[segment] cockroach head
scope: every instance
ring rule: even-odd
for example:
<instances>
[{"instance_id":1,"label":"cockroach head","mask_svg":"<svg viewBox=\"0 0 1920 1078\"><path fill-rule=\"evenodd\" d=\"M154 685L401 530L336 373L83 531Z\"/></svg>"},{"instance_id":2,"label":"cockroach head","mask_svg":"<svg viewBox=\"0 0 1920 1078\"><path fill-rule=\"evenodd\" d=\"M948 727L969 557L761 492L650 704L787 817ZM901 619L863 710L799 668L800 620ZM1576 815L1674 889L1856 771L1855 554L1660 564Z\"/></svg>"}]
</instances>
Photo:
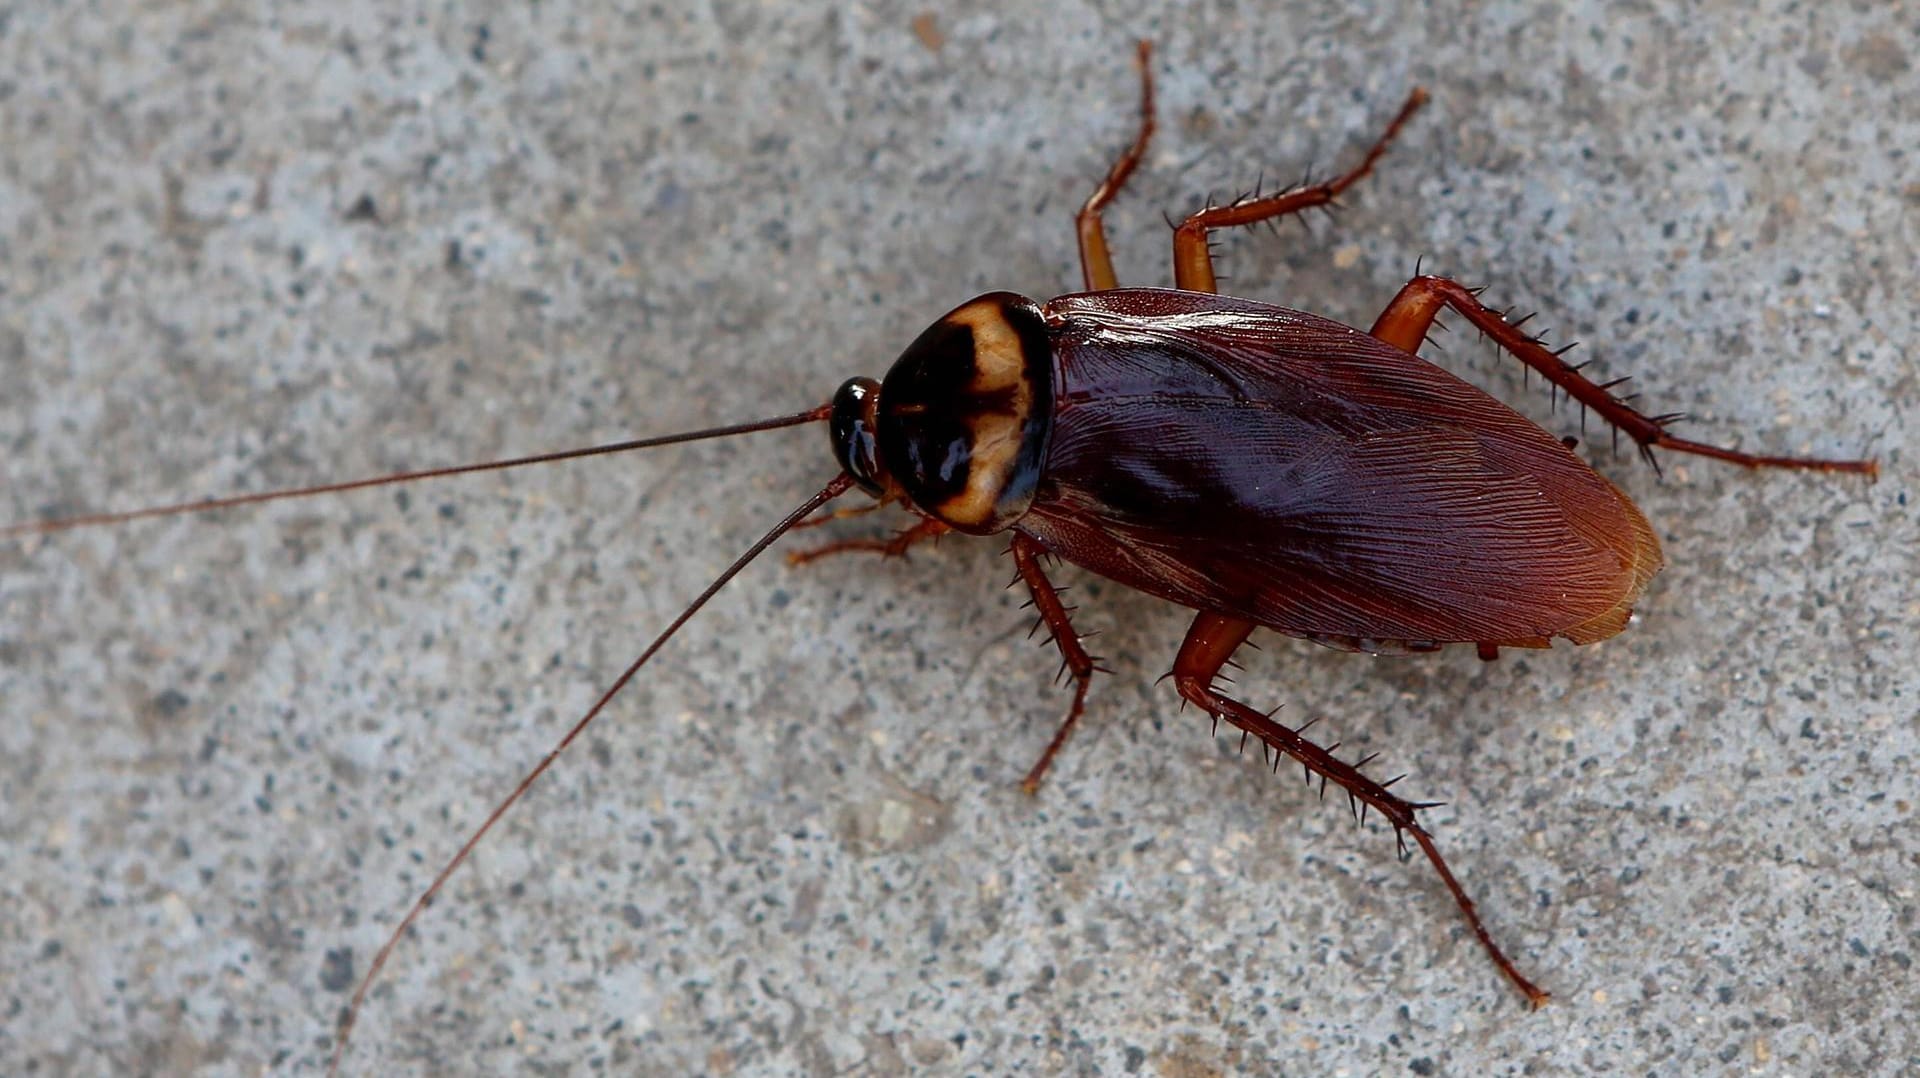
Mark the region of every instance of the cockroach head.
<instances>
[{"instance_id":1,"label":"cockroach head","mask_svg":"<svg viewBox=\"0 0 1920 1078\"><path fill-rule=\"evenodd\" d=\"M877 498L885 497L889 484L878 457L876 439L876 409L881 383L869 377L853 377L843 384L834 397L830 419L830 435L837 462L862 490Z\"/></svg>"},{"instance_id":2,"label":"cockroach head","mask_svg":"<svg viewBox=\"0 0 1920 1078\"><path fill-rule=\"evenodd\" d=\"M1025 297L1003 292L979 296L936 321L902 353L881 383L857 377L842 386L834 401L831 427L835 451L841 467L869 494L904 499L914 508L962 532L983 535L1003 530L1023 516L1034 498L1051 424L1053 404L1053 357L1049 334L1039 306Z\"/></svg>"}]
</instances>

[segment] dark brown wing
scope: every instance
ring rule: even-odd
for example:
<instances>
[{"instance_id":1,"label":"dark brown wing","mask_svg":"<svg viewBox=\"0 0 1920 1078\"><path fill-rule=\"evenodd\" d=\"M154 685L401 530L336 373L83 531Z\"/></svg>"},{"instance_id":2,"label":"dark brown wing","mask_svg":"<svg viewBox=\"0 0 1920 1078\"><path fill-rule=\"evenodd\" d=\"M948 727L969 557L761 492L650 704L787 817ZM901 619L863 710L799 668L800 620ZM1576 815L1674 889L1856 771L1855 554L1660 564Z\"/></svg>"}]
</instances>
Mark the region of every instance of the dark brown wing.
<instances>
[{"instance_id":1,"label":"dark brown wing","mask_svg":"<svg viewBox=\"0 0 1920 1078\"><path fill-rule=\"evenodd\" d=\"M1554 635L1585 643L1617 632L1661 560L1657 540L1632 503L1552 436L1481 391L1424 361L1352 328L1301 312L1224 297L1165 290L1119 290L1063 297L1048 304L1058 375L1054 422L1038 497L1017 527L1070 561L1134 587L1188 606L1243 616L1281 632L1364 649L1457 642L1542 646Z\"/></svg>"}]
</instances>

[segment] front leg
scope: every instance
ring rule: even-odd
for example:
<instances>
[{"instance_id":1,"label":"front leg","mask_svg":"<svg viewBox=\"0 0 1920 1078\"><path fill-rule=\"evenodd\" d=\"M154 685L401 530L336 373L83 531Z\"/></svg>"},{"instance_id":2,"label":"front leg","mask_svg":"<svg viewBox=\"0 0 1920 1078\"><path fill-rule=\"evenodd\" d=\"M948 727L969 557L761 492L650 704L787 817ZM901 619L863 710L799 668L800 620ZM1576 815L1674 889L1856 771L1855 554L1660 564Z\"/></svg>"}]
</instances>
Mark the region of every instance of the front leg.
<instances>
[{"instance_id":1,"label":"front leg","mask_svg":"<svg viewBox=\"0 0 1920 1078\"><path fill-rule=\"evenodd\" d=\"M799 566L829 555L853 552L877 553L885 557L906 557L911 546L928 539L935 539L951 530L948 525L929 517L899 532L890 539L859 539L835 541L812 549L790 552L787 556L788 565ZM835 518L825 517L807 523L824 523Z\"/></svg>"},{"instance_id":2,"label":"front leg","mask_svg":"<svg viewBox=\"0 0 1920 1078\"><path fill-rule=\"evenodd\" d=\"M1255 627L1252 622L1222 614L1203 612L1197 616L1176 659L1173 675L1180 696L1204 709L1217 722L1222 719L1242 730L1243 743L1249 735L1259 740L1277 768L1281 754L1293 758L1312 776L1319 775L1323 792L1329 781L1343 788L1358 818L1369 808L1384 815L1404 847L1404 837L1410 834L1436 869L1468 923L1496 966L1537 1008L1547 1002L1550 995L1523 976L1497 944L1481 920L1474 905L1451 872L1431 836L1416 819L1416 813L1432 805L1403 799L1388 791L1393 780L1378 782L1359 770L1371 757L1352 764L1254 709L1215 690L1214 684L1219 672Z\"/></svg>"},{"instance_id":3,"label":"front leg","mask_svg":"<svg viewBox=\"0 0 1920 1078\"><path fill-rule=\"evenodd\" d=\"M1118 281L1113 269L1102 218L1102 211L1115 197L1142 160L1155 127L1155 114L1150 43L1143 40L1137 46L1137 58L1141 79L1141 115L1136 136L1129 149L1113 163L1107 175L1088 198L1076 216L1076 226L1085 290L1090 292L1118 288Z\"/></svg>"},{"instance_id":4,"label":"front leg","mask_svg":"<svg viewBox=\"0 0 1920 1078\"><path fill-rule=\"evenodd\" d=\"M1045 575L1039 559L1046 552L1036 541L1016 532L1010 549L1020 578L1026 583L1040 619L1036 626L1045 623L1062 656L1062 671L1071 675L1074 683L1074 696L1069 712L1039 759L1021 783L1022 790L1030 796L1036 794L1041 780L1082 715L1093 673L1100 668L1096 659L1087 653L1070 621L1071 609L1062 604L1058 592Z\"/></svg>"}]
</instances>

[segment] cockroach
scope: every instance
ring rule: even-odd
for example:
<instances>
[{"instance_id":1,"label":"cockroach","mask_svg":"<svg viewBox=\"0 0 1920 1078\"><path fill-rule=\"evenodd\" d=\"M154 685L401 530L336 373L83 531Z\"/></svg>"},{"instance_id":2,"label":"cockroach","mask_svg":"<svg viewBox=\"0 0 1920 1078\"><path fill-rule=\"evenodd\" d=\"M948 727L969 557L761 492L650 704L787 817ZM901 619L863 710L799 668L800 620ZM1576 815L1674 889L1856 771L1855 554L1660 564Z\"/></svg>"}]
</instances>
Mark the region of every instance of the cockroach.
<instances>
[{"instance_id":1,"label":"cockroach","mask_svg":"<svg viewBox=\"0 0 1920 1078\"><path fill-rule=\"evenodd\" d=\"M1370 172L1428 96L1416 88L1356 165L1329 180L1201 208L1173 227L1174 289L1120 287L1108 252L1101 215L1142 161L1156 125L1149 46L1141 43L1138 133L1076 215L1084 291L1041 302L1003 291L978 296L947 312L907 347L882 380L855 376L822 405L782 417L566 451L171 505L18 524L0 533L13 538L826 422L839 472L734 560L638 655L447 861L377 952L340 1020L331 1066L338 1070L355 1021L392 950L488 831L679 630L732 578L789 531L834 517L827 505L854 490L918 518L894 539L841 541L790 556L795 563L847 551L902 555L915 543L951 532L1009 536L1011 561L1072 682L1067 714L1021 784L1032 795L1081 717L1099 660L1089 653L1045 567L1055 558L1197 612L1169 674L1178 697L1257 744L1273 768L1290 759L1321 787L1343 792L1356 816L1378 813L1394 831L1403 859L1415 845L1436 871L1494 966L1535 1007L1550 998L1498 945L1419 817L1432 803L1405 799L1366 771L1374 756L1350 760L1224 691L1221 672L1256 627L1358 653L1405 654L1471 644L1485 660L1505 649L1593 643L1620 633L1664 556L1641 509L1551 433L1416 354L1442 311L1451 311L1628 439L1656 469L1655 450L1695 454L1744 466L1876 475L1877 462L1760 455L1674 436L1675 414L1644 414L1451 278L1415 273L1366 331L1281 306L1218 295L1209 235L1329 205Z\"/></svg>"}]
</instances>

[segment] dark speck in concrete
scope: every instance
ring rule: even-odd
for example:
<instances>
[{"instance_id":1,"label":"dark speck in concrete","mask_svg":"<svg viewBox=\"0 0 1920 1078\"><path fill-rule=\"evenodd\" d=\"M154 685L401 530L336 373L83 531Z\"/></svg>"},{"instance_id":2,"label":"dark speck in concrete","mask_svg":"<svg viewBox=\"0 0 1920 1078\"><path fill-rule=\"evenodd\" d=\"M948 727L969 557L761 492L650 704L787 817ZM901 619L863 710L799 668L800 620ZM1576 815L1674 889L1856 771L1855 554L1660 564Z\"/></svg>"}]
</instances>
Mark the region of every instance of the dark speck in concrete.
<instances>
[{"instance_id":1,"label":"dark speck in concrete","mask_svg":"<svg viewBox=\"0 0 1920 1078\"><path fill-rule=\"evenodd\" d=\"M344 992L353 987L355 974L351 948L329 949L325 954L320 973L320 980L322 987L331 992Z\"/></svg>"},{"instance_id":2,"label":"dark speck in concrete","mask_svg":"<svg viewBox=\"0 0 1920 1078\"><path fill-rule=\"evenodd\" d=\"M344 217L348 222L376 224L380 223L380 216L377 204L372 196L362 194L345 212Z\"/></svg>"}]
</instances>

